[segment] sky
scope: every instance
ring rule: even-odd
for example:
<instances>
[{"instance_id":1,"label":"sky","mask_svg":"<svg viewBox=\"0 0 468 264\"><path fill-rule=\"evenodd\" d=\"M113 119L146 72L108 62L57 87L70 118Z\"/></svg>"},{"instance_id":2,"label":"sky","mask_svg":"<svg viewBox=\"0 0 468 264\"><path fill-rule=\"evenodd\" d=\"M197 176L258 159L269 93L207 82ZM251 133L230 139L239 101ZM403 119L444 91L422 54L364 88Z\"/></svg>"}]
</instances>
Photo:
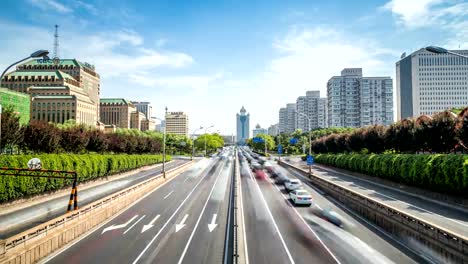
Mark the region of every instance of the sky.
<instances>
[{"instance_id":1,"label":"sky","mask_svg":"<svg viewBox=\"0 0 468 264\"><path fill-rule=\"evenodd\" d=\"M468 2L456 0L419 0L301 1L263 0L259 1L235 0L228 1L214 0L201 1L157 0L142 1L104 0L3 0L0 12L0 69L40 48L53 51L54 24L59 24L59 58L73 58L93 64L101 77L101 97L124 98L137 101L151 101L155 117L163 117L166 105L169 111L183 111L189 114L191 131L198 127L216 125L211 131L229 135L235 134L236 114L243 105L251 116L251 129L258 123L265 128L278 122L278 111L288 103L293 103L308 90L319 90L322 97L326 97L326 82L345 67L362 67L364 76L395 76L395 64L403 52L410 53L429 45L437 45L452 49L468 49Z\"/></svg>"}]
</instances>

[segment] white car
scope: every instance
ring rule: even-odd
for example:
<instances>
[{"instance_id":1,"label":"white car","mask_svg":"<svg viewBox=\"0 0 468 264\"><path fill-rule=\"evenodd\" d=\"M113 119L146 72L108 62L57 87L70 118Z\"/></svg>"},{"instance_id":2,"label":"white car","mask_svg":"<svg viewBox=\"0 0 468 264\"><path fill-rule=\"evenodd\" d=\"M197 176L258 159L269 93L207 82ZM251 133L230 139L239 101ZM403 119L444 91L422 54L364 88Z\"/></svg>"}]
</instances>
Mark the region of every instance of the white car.
<instances>
[{"instance_id":1,"label":"white car","mask_svg":"<svg viewBox=\"0 0 468 264\"><path fill-rule=\"evenodd\" d=\"M284 185L287 191L291 191L296 190L300 188L302 184L301 184L300 180L296 179L290 179L286 181L285 181Z\"/></svg>"},{"instance_id":2,"label":"white car","mask_svg":"<svg viewBox=\"0 0 468 264\"><path fill-rule=\"evenodd\" d=\"M312 197L307 191L303 190L295 190L291 192L290 191L289 197L290 195L290 198L295 205L301 204L306 205L311 205L312 203Z\"/></svg>"}]
</instances>

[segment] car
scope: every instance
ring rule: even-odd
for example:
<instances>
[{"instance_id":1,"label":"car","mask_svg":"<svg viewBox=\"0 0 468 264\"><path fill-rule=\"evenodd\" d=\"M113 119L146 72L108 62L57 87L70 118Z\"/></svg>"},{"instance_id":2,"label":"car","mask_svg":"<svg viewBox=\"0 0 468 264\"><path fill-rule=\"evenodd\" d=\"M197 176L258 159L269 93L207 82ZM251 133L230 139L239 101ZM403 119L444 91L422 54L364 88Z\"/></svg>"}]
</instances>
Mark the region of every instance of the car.
<instances>
[{"instance_id":1,"label":"car","mask_svg":"<svg viewBox=\"0 0 468 264\"><path fill-rule=\"evenodd\" d=\"M263 163L263 168L265 169L270 173L272 173L274 167L273 166L270 162L266 161L268 162Z\"/></svg>"},{"instance_id":2,"label":"car","mask_svg":"<svg viewBox=\"0 0 468 264\"><path fill-rule=\"evenodd\" d=\"M301 183L298 179L287 179L289 180L285 181L284 185L287 191L292 191L296 190L300 188L302 184Z\"/></svg>"},{"instance_id":3,"label":"car","mask_svg":"<svg viewBox=\"0 0 468 264\"><path fill-rule=\"evenodd\" d=\"M312 197L307 191L302 189L298 189L298 190L291 191L289 194L289 196L291 200L295 205L300 205L298 204L304 205L308 205L309 207L312 203Z\"/></svg>"},{"instance_id":4,"label":"car","mask_svg":"<svg viewBox=\"0 0 468 264\"><path fill-rule=\"evenodd\" d=\"M262 169L261 165L257 162L253 161L251 164L252 171L255 172L256 170L260 170Z\"/></svg>"},{"instance_id":5,"label":"car","mask_svg":"<svg viewBox=\"0 0 468 264\"><path fill-rule=\"evenodd\" d=\"M280 184L284 184L285 180L286 181L290 179L282 172L278 172L277 175L275 182L275 183Z\"/></svg>"}]
</instances>

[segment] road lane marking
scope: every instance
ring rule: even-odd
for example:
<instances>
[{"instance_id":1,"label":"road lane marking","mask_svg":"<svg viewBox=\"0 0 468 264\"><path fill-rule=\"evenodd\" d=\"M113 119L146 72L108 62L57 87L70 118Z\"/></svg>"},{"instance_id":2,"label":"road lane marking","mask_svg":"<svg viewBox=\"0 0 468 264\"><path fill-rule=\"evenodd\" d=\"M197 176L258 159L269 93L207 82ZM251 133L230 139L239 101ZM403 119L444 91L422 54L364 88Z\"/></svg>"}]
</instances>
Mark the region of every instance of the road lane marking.
<instances>
[{"instance_id":1,"label":"road lane marking","mask_svg":"<svg viewBox=\"0 0 468 264\"><path fill-rule=\"evenodd\" d=\"M208 224L209 233L210 232L212 232L217 226L216 222L217 214L213 214L212 220L211 223Z\"/></svg>"},{"instance_id":2,"label":"road lane marking","mask_svg":"<svg viewBox=\"0 0 468 264\"><path fill-rule=\"evenodd\" d=\"M101 234L105 233L107 231L123 228L124 228L129 224L136 218L139 216L137 215L134 216L125 223L123 224L117 225L113 225L108 227L103 230Z\"/></svg>"},{"instance_id":3,"label":"road lane marking","mask_svg":"<svg viewBox=\"0 0 468 264\"><path fill-rule=\"evenodd\" d=\"M154 226L154 222L161 216L159 214L155 216L156 217L152 219L148 224L143 226L141 233L143 233Z\"/></svg>"},{"instance_id":4,"label":"road lane marking","mask_svg":"<svg viewBox=\"0 0 468 264\"><path fill-rule=\"evenodd\" d=\"M207 199L198 218L194 228L184 249L180 258L178 262L178 264L182 263L182 262L187 251L191 241L198 226L205 210L212 194L218 181L219 177L224 170L223 166L221 166L221 169L217 176L212 188L211 189Z\"/></svg>"},{"instance_id":5,"label":"road lane marking","mask_svg":"<svg viewBox=\"0 0 468 264\"><path fill-rule=\"evenodd\" d=\"M240 196L240 201L241 213L243 232L243 236L245 252L245 258L246 264L249 264L248 249L246 235L246 229L245 220L243 203L242 184L242 180L239 172L239 176L238 178L239 182ZM239 163L239 170L241 166L239 161Z\"/></svg>"},{"instance_id":6,"label":"road lane marking","mask_svg":"<svg viewBox=\"0 0 468 264\"><path fill-rule=\"evenodd\" d=\"M184 183L189 179L187 176L186 179L182 182Z\"/></svg>"},{"instance_id":7,"label":"road lane marking","mask_svg":"<svg viewBox=\"0 0 468 264\"><path fill-rule=\"evenodd\" d=\"M176 233L181 229L184 227L185 227L185 222L188 216L188 214L185 214L185 215L180 223L175 225L175 231Z\"/></svg>"},{"instance_id":8,"label":"road lane marking","mask_svg":"<svg viewBox=\"0 0 468 264\"><path fill-rule=\"evenodd\" d=\"M139 219L125 231L124 232L123 234L125 234L131 229L140 221L147 215L144 215Z\"/></svg>"},{"instance_id":9,"label":"road lane marking","mask_svg":"<svg viewBox=\"0 0 468 264\"><path fill-rule=\"evenodd\" d=\"M248 170L250 176L255 183L260 194L260 196L270 217L277 232L284 248L287 254L289 259L292 264L296 264L295 263L289 250L280 231L276 222L272 214L264 197L258 184L256 180L253 176L251 170Z\"/></svg>"},{"instance_id":10,"label":"road lane marking","mask_svg":"<svg viewBox=\"0 0 468 264\"><path fill-rule=\"evenodd\" d=\"M271 184L276 187L276 189L280 192L281 196L283 196L291 206L291 207L297 215L307 227L319 241L326 250L332 257L336 262L336 263L340 264L341 263L328 247L325 244L320 238L317 234L310 226L305 220L295 207L295 205L290 201L288 197L281 192L281 188L280 190L279 187L269 181L267 181ZM316 206L320 208L317 204Z\"/></svg>"},{"instance_id":11,"label":"road lane marking","mask_svg":"<svg viewBox=\"0 0 468 264\"><path fill-rule=\"evenodd\" d=\"M169 193L165 196L164 196L163 200L164 200L170 196L174 191L172 191Z\"/></svg>"},{"instance_id":12,"label":"road lane marking","mask_svg":"<svg viewBox=\"0 0 468 264\"><path fill-rule=\"evenodd\" d=\"M208 173L206 173L192 189L188 195L187 196L176 209L174 212L162 227L159 231L152 239L147 245L140 253L137 257L132 263L133 264L137 263L139 260L154 242L161 233L170 222L175 216L195 190L208 175Z\"/></svg>"}]
</instances>

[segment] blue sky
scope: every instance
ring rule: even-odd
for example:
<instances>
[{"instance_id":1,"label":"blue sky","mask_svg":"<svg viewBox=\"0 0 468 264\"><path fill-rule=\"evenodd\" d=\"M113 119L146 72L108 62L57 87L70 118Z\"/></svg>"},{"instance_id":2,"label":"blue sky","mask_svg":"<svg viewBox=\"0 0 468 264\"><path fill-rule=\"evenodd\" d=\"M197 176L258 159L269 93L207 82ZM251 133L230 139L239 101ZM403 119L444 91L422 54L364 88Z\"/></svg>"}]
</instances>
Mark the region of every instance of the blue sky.
<instances>
[{"instance_id":1,"label":"blue sky","mask_svg":"<svg viewBox=\"0 0 468 264\"><path fill-rule=\"evenodd\" d=\"M305 94L306 90L320 90L322 96L326 96L326 81L346 67L362 67L366 76L395 76L395 63L403 52L411 52L428 45L439 45L450 48L468 49L468 2L455 0L315 1L220 1L168 1L52 0L4 0L0 12L0 69L36 49L52 49L54 24L60 24L60 58L74 58L94 64L101 75L101 97L123 97L133 100L152 101L156 116L160 117L165 105L172 111L184 111L189 113L191 128L214 124L223 134L235 133L235 115L243 104L251 116L251 128L257 123L265 127L277 122L279 108Z\"/></svg>"}]
</instances>

